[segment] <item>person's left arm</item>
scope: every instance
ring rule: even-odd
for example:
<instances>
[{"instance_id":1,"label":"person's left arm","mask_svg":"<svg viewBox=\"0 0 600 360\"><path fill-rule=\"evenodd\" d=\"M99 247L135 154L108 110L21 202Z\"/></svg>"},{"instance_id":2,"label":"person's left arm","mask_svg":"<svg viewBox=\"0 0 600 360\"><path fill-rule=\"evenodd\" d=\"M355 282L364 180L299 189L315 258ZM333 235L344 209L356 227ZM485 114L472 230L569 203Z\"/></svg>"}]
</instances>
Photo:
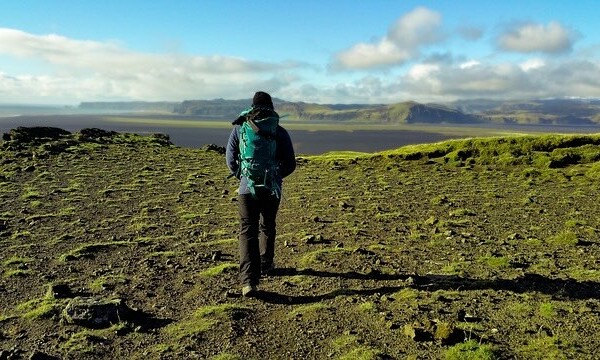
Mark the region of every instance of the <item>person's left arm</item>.
<instances>
[{"instance_id":1,"label":"person's left arm","mask_svg":"<svg viewBox=\"0 0 600 360\"><path fill-rule=\"evenodd\" d=\"M284 178L293 173L296 168L295 154L292 142L288 132L280 126L278 129L278 141L277 148L278 158L280 162L280 166L279 171L282 178Z\"/></svg>"}]
</instances>

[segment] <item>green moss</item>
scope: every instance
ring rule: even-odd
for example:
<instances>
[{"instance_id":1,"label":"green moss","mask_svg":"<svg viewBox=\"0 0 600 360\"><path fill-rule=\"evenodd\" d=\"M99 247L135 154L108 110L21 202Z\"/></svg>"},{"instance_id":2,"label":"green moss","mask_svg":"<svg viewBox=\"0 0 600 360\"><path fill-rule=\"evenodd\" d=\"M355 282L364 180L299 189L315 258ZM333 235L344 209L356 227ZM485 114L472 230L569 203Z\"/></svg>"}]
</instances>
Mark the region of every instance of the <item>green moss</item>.
<instances>
[{"instance_id":1,"label":"green moss","mask_svg":"<svg viewBox=\"0 0 600 360\"><path fill-rule=\"evenodd\" d=\"M169 258L180 257L182 254L182 252L178 251L158 251L156 252L152 252L146 257L151 258L159 257L164 258Z\"/></svg>"},{"instance_id":2,"label":"green moss","mask_svg":"<svg viewBox=\"0 0 600 360\"><path fill-rule=\"evenodd\" d=\"M372 312L376 310L376 304L371 301L365 301L357 306L357 307L359 311L368 312Z\"/></svg>"},{"instance_id":3,"label":"green moss","mask_svg":"<svg viewBox=\"0 0 600 360\"><path fill-rule=\"evenodd\" d=\"M111 275L101 276L92 281L89 286L91 290L97 291L102 290L107 287L111 287L120 284L125 284L129 283L129 279L121 274L119 275Z\"/></svg>"},{"instance_id":4,"label":"green moss","mask_svg":"<svg viewBox=\"0 0 600 360\"><path fill-rule=\"evenodd\" d=\"M238 242L238 238L230 238L226 239L222 239L218 240L208 241L195 242L188 245L190 247L200 246L207 247L212 247L222 245L236 244ZM279 238L281 237L280 235Z\"/></svg>"},{"instance_id":5,"label":"green moss","mask_svg":"<svg viewBox=\"0 0 600 360\"><path fill-rule=\"evenodd\" d=\"M547 241L547 243L554 246L575 246L578 242L577 235L573 231L569 230L565 230L551 237Z\"/></svg>"},{"instance_id":6,"label":"green moss","mask_svg":"<svg viewBox=\"0 0 600 360\"><path fill-rule=\"evenodd\" d=\"M494 353L493 347L489 345L481 344L474 340L469 340L469 341L455 345L447 349L444 354L444 358L447 360L492 360L497 358Z\"/></svg>"},{"instance_id":7,"label":"green moss","mask_svg":"<svg viewBox=\"0 0 600 360\"><path fill-rule=\"evenodd\" d=\"M227 353L223 353L219 354L210 358L210 360L240 360L243 358L239 356Z\"/></svg>"},{"instance_id":8,"label":"green moss","mask_svg":"<svg viewBox=\"0 0 600 360\"><path fill-rule=\"evenodd\" d=\"M483 256L485 257L480 257L478 260L483 263L492 268L496 268L496 269L509 267L510 263L510 262L509 258L501 256Z\"/></svg>"},{"instance_id":9,"label":"green moss","mask_svg":"<svg viewBox=\"0 0 600 360\"><path fill-rule=\"evenodd\" d=\"M33 258L25 257L13 256L1 263L5 266L17 265L24 264L34 261L34 259Z\"/></svg>"},{"instance_id":10,"label":"green moss","mask_svg":"<svg viewBox=\"0 0 600 360\"><path fill-rule=\"evenodd\" d=\"M192 315L181 321L167 325L162 331L168 336L179 340L186 337L202 333L210 329L221 321L225 319L230 315L236 312L245 312L250 311L249 308L234 304L220 304L222 305L207 306L197 309Z\"/></svg>"},{"instance_id":11,"label":"green moss","mask_svg":"<svg viewBox=\"0 0 600 360\"><path fill-rule=\"evenodd\" d=\"M217 276L226 272L228 272L236 270L239 268L239 265L234 263L223 263L225 264L220 264L209 268L199 273L200 276L209 277Z\"/></svg>"},{"instance_id":12,"label":"green moss","mask_svg":"<svg viewBox=\"0 0 600 360\"><path fill-rule=\"evenodd\" d=\"M22 195L21 194L22 199L27 200L33 200L42 198L44 196L39 191L29 188L25 188Z\"/></svg>"},{"instance_id":13,"label":"green moss","mask_svg":"<svg viewBox=\"0 0 600 360\"><path fill-rule=\"evenodd\" d=\"M309 317L316 317L322 311L329 309L329 306L320 302L311 304L295 306L293 310L287 313L289 318L302 317L304 318Z\"/></svg>"},{"instance_id":14,"label":"green moss","mask_svg":"<svg viewBox=\"0 0 600 360\"><path fill-rule=\"evenodd\" d=\"M34 299L28 301L20 304L16 306L16 310L19 315L23 318L32 320L37 319L49 318L56 314L58 314L63 306L65 305L64 301L52 298L53 297L46 296L46 297Z\"/></svg>"},{"instance_id":15,"label":"green moss","mask_svg":"<svg viewBox=\"0 0 600 360\"><path fill-rule=\"evenodd\" d=\"M578 266L574 266L576 267L571 267L565 270L566 274L570 277L576 280L581 281L589 281L600 282L600 270L594 269L589 269Z\"/></svg>"},{"instance_id":16,"label":"green moss","mask_svg":"<svg viewBox=\"0 0 600 360\"><path fill-rule=\"evenodd\" d=\"M536 337L528 341L526 345L516 349L516 354L523 358L530 359L549 360L568 359L569 357L564 353L563 348L569 348L569 344L565 343L556 336L549 336L541 335L543 336Z\"/></svg>"},{"instance_id":17,"label":"green moss","mask_svg":"<svg viewBox=\"0 0 600 360\"><path fill-rule=\"evenodd\" d=\"M332 340L331 344L336 353L338 353L337 359L344 360L372 360L379 359L382 354L380 351L368 346L362 345L360 340L356 335L342 335Z\"/></svg>"},{"instance_id":18,"label":"green moss","mask_svg":"<svg viewBox=\"0 0 600 360\"><path fill-rule=\"evenodd\" d=\"M382 353L378 350L369 347L363 346L359 346L354 348L343 354L338 358L341 360L374 360L379 359Z\"/></svg>"},{"instance_id":19,"label":"green moss","mask_svg":"<svg viewBox=\"0 0 600 360\"><path fill-rule=\"evenodd\" d=\"M306 267L312 264L323 261L328 255L338 253L338 254L343 253L350 253L351 250L344 248L327 248L325 249L321 249L310 252L302 256L302 257L299 261L299 265L302 267Z\"/></svg>"},{"instance_id":20,"label":"green moss","mask_svg":"<svg viewBox=\"0 0 600 360\"><path fill-rule=\"evenodd\" d=\"M539 307L538 312L540 316L547 318L553 318L556 314L556 312L553 304L548 302L544 302L539 305Z\"/></svg>"},{"instance_id":21,"label":"green moss","mask_svg":"<svg viewBox=\"0 0 600 360\"><path fill-rule=\"evenodd\" d=\"M29 231L25 230L18 230L11 235L11 239L14 240L21 240L25 239L30 238L32 234Z\"/></svg>"},{"instance_id":22,"label":"green moss","mask_svg":"<svg viewBox=\"0 0 600 360\"><path fill-rule=\"evenodd\" d=\"M28 276L32 274L32 271L30 270L15 269L13 270L8 270L3 273L3 277L5 278L18 277L24 277Z\"/></svg>"},{"instance_id":23,"label":"green moss","mask_svg":"<svg viewBox=\"0 0 600 360\"><path fill-rule=\"evenodd\" d=\"M125 328L127 325L123 323L117 323L106 329L101 329L93 330L87 329L79 332L73 333L67 341L61 345L61 349L68 354L72 355L76 354L80 356L88 354L88 355L97 354L97 349L96 347L98 343L104 343L117 332Z\"/></svg>"},{"instance_id":24,"label":"green moss","mask_svg":"<svg viewBox=\"0 0 600 360\"><path fill-rule=\"evenodd\" d=\"M392 294L392 297L398 301L410 302L418 298L420 293L416 290L412 288L407 287L400 290Z\"/></svg>"}]
</instances>

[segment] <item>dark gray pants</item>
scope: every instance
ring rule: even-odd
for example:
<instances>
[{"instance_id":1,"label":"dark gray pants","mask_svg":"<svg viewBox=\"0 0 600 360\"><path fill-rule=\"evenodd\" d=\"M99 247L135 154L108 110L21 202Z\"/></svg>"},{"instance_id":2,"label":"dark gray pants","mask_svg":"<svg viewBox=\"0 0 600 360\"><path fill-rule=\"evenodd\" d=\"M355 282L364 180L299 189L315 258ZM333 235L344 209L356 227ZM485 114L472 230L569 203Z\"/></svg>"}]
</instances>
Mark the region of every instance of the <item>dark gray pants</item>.
<instances>
[{"instance_id":1,"label":"dark gray pants","mask_svg":"<svg viewBox=\"0 0 600 360\"><path fill-rule=\"evenodd\" d=\"M250 194L245 194L239 195L238 201L239 205L240 229L239 240L240 264L240 280L243 285L258 285L261 273L261 268L266 269L272 265L274 256L276 231L276 217L279 205L279 199L269 193L263 192L257 192L257 198L253 198Z\"/></svg>"}]
</instances>

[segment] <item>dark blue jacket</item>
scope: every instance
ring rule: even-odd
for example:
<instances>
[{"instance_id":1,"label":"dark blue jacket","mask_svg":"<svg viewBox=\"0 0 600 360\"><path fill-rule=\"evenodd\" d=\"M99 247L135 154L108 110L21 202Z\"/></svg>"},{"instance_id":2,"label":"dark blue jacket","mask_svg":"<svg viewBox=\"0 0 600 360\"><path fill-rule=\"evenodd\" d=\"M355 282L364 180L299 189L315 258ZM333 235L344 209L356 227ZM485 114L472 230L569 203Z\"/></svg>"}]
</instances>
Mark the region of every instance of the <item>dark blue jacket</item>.
<instances>
[{"instance_id":1,"label":"dark blue jacket","mask_svg":"<svg viewBox=\"0 0 600 360\"><path fill-rule=\"evenodd\" d=\"M277 143L276 147L277 157L279 161L279 168L277 182L280 188L282 188L282 179L289 175L295 170L296 166L295 155L291 139L287 131L282 127L278 125L276 133L276 139ZM226 159L227 165L232 174L237 174L239 167L239 144L240 134L239 136L240 125L235 125L230 135L226 149ZM247 180L245 177L241 177L240 181L239 194L248 194L250 192L247 186Z\"/></svg>"}]
</instances>

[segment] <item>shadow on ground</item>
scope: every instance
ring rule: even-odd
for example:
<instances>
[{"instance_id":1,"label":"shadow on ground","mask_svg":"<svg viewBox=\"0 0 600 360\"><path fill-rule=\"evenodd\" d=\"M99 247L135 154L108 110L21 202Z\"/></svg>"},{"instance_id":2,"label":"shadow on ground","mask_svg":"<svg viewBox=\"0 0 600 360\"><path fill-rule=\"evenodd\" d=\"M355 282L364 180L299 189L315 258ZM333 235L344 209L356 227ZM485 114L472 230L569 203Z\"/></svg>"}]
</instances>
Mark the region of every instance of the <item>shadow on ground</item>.
<instances>
[{"instance_id":1,"label":"shadow on ground","mask_svg":"<svg viewBox=\"0 0 600 360\"><path fill-rule=\"evenodd\" d=\"M455 275L428 275L386 274L375 272L364 274L355 272L339 273L306 269L282 268L275 271L271 276L294 276L299 275L345 279L384 281L405 281L406 285L377 287L368 289L337 289L327 293L318 295L291 295L281 294L269 291L261 291L258 298L268 303L279 304L305 304L318 302L342 296L358 295L367 296L375 294L390 294L408 287L429 291L446 290L493 290L497 291L502 290L517 293L528 293L537 292L554 296L559 299L583 300L588 299L600 299L600 284L592 281L578 281L570 279L554 279L536 274L527 274L515 279L474 279L462 277Z\"/></svg>"}]
</instances>

